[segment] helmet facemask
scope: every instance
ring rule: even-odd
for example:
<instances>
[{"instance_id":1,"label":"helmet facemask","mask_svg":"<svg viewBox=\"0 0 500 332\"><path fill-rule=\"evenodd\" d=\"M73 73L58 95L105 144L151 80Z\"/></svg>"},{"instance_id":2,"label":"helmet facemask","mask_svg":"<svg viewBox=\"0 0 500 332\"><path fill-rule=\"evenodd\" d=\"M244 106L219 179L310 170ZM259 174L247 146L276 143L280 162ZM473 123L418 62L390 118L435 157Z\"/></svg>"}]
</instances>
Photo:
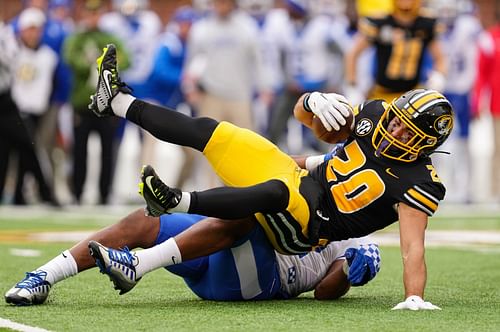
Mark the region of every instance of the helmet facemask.
<instances>
[{"instance_id":1,"label":"helmet facemask","mask_svg":"<svg viewBox=\"0 0 500 332\"><path fill-rule=\"evenodd\" d=\"M453 126L453 116L451 106L447 100L437 91L420 89L413 90L394 100L386 109L376 127L372 139L372 143L377 156L383 156L387 158L407 162L411 162L422 156L426 156L435 151L435 149L443 143L449 135ZM403 136L398 138L391 135L392 129L390 128L393 124L406 126L405 131Z\"/></svg>"}]
</instances>

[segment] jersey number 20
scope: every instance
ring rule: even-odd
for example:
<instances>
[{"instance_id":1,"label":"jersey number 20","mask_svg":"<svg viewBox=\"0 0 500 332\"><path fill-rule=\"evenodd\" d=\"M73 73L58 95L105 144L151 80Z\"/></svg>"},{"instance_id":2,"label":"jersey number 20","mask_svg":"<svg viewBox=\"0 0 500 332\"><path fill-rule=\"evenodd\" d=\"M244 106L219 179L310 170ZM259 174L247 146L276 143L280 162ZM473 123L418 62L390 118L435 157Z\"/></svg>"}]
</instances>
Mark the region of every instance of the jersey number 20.
<instances>
[{"instance_id":1,"label":"jersey number 20","mask_svg":"<svg viewBox=\"0 0 500 332\"><path fill-rule=\"evenodd\" d=\"M330 189L340 212L345 213L353 213L366 207L384 194L385 190L385 184L375 170L371 169L360 169L366 164L366 157L355 140L344 147L347 158L345 161L337 157L330 160L326 174L328 182L333 184ZM348 177L347 180L337 183L337 177L332 168L336 170L340 175Z\"/></svg>"}]
</instances>

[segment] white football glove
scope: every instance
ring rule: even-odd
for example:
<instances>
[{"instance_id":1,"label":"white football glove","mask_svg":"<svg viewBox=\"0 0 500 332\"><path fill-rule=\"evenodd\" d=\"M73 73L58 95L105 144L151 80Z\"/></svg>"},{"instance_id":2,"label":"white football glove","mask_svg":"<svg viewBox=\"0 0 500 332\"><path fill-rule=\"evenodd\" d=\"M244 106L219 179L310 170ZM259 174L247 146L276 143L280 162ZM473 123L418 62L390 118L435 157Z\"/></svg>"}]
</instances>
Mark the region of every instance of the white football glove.
<instances>
[{"instance_id":1,"label":"white football glove","mask_svg":"<svg viewBox=\"0 0 500 332\"><path fill-rule=\"evenodd\" d=\"M431 71L428 76L428 78L424 86L428 89L435 90L441 93L444 89L446 84L446 78L444 74L438 71Z\"/></svg>"},{"instance_id":2,"label":"white football glove","mask_svg":"<svg viewBox=\"0 0 500 332\"><path fill-rule=\"evenodd\" d=\"M441 310L441 308L429 302L424 301L422 298L416 295L413 295L408 297L405 301L398 304L391 309L394 310L406 310L404 309L416 311L417 310Z\"/></svg>"},{"instance_id":3,"label":"white football glove","mask_svg":"<svg viewBox=\"0 0 500 332\"><path fill-rule=\"evenodd\" d=\"M346 119L352 112L350 105L346 98L340 94L332 93L325 93L313 92L308 96L307 105L313 114L319 118L327 131L332 131L333 128L336 131L346 124Z\"/></svg>"}]
</instances>

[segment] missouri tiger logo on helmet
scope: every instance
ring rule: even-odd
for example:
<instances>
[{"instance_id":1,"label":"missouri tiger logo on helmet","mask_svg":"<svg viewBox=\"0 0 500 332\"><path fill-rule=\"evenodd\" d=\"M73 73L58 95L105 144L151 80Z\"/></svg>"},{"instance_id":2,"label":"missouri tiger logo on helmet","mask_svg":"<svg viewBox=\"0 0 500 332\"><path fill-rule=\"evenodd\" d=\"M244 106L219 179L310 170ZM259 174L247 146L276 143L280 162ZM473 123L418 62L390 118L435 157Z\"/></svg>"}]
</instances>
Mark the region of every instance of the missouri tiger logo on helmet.
<instances>
[{"instance_id":1,"label":"missouri tiger logo on helmet","mask_svg":"<svg viewBox=\"0 0 500 332\"><path fill-rule=\"evenodd\" d=\"M398 98L394 99L388 106L383 114L376 127L372 138L372 142L377 154L392 159L408 162L414 161L421 156L427 156L434 152L449 136L453 127L453 110L449 101L440 93L434 90L416 89L407 92ZM412 133L411 138L406 142L402 142L391 135L387 129L389 123L394 117L398 117Z\"/></svg>"}]
</instances>

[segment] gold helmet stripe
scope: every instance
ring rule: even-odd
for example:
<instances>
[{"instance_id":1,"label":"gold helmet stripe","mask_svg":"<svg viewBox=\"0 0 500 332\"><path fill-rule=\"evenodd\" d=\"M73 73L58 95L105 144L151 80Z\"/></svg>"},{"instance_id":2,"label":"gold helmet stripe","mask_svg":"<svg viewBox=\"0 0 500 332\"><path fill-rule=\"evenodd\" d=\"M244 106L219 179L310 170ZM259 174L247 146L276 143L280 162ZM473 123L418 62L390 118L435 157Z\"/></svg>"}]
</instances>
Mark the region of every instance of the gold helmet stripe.
<instances>
[{"instance_id":1,"label":"gold helmet stripe","mask_svg":"<svg viewBox=\"0 0 500 332\"><path fill-rule=\"evenodd\" d=\"M424 112L428 108L440 102L446 101L443 95L436 91L432 90L428 90L420 94L415 95L405 106L410 114L413 114L416 109L420 113Z\"/></svg>"}]
</instances>

